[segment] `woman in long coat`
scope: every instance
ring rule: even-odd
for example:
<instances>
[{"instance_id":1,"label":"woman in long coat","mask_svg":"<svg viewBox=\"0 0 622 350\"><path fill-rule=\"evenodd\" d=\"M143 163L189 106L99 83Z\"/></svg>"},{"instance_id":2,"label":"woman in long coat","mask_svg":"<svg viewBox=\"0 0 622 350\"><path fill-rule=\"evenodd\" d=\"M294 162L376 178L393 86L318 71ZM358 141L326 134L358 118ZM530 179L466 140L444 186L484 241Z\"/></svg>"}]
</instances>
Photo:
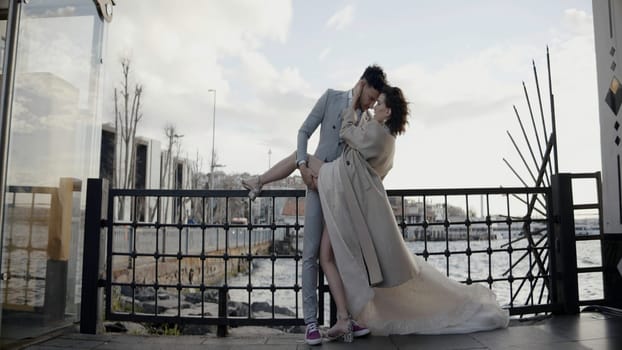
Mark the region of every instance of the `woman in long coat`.
<instances>
[{"instance_id":1,"label":"woman in long coat","mask_svg":"<svg viewBox=\"0 0 622 350\"><path fill-rule=\"evenodd\" d=\"M314 157L309 156L309 166L318 176L318 187L325 223L320 250L320 263L326 275L337 309L337 322L327 333L332 337L340 336L351 341L352 322L350 314L377 334L417 334L465 333L507 327L510 313L500 307L493 292L481 285L464 285L448 278L421 258L411 253L404 243L394 217L382 180L392 167L393 163L396 136L404 132L408 114L408 107L401 90L396 87L387 87L378 98L373 117L363 113L360 121L351 105L344 113L340 135L346 146L342 155L333 162L324 163ZM256 196L264 184L286 177L295 170L295 153L254 180L243 183ZM353 101L357 101L364 82L360 81L353 91Z\"/></svg>"}]
</instances>

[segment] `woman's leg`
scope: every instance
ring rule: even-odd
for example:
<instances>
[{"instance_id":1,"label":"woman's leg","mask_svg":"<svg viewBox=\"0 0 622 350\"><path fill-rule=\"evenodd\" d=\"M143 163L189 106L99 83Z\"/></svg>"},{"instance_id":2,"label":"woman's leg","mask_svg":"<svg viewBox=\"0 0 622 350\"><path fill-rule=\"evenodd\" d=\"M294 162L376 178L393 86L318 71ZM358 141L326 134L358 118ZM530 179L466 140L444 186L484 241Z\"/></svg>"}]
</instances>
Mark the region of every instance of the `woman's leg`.
<instances>
[{"instance_id":1,"label":"woman's leg","mask_svg":"<svg viewBox=\"0 0 622 350\"><path fill-rule=\"evenodd\" d=\"M295 156L296 158L296 151L289 156L283 159L262 174L251 178L242 180L242 186L249 190L249 197L252 201L258 196L261 191L262 187L266 184L285 178L295 171L296 167Z\"/></svg>"},{"instance_id":2,"label":"woman's leg","mask_svg":"<svg viewBox=\"0 0 622 350\"><path fill-rule=\"evenodd\" d=\"M283 159L277 163L275 165L259 176L259 181L262 186L269 183L283 179L290 175L297 169L296 162L296 152L294 151L291 155ZM308 155L308 165L311 170L317 175L319 173L319 169L323 163L323 162L316 157L312 155Z\"/></svg>"},{"instance_id":3,"label":"woman's leg","mask_svg":"<svg viewBox=\"0 0 622 350\"><path fill-rule=\"evenodd\" d=\"M327 230L325 226L322 236L320 248L320 263L329 285L332 297L337 308L337 322L328 332L329 336L333 337L352 332L349 318L349 314L347 307L344 287L335 262L332 248ZM349 334L350 340L351 342L351 334Z\"/></svg>"},{"instance_id":4,"label":"woman's leg","mask_svg":"<svg viewBox=\"0 0 622 350\"><path fill-rule=\"evenodd\" d=\"M264 173L254 178L242 180L242 185L249 190L249 197L254 200L261 191L263 186L272 182L283 179L290 175L297 169L296 164L296 154L295 150L292 154L278 162ZM319 169L323 163L319 159L312 155L308 155L309 160L308 165L317 177Z\"/></svg>"},{"instance_id":5,"label":"woman's leg","mask_svg":"<svg viewBox=\"0 0 622 350\"><path fill-rule=\"evenodd\" d=\"M291 174L296 170L296 151L290 155L277 163L265 172L259 176L259 182L261 186L276 181L280 180L285 178Z\"/></svg>"}]
</instances>

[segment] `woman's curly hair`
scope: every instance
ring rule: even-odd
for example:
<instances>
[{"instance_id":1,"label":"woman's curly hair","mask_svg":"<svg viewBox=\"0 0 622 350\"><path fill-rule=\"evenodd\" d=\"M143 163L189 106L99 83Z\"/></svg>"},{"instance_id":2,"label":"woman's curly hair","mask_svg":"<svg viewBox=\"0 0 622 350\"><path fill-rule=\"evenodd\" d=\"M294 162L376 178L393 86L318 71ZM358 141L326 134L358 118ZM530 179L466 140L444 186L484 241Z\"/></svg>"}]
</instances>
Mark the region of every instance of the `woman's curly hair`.
<instances>
[{"instance_id":1,"label":"woman's curly hair","mask_svg":"<svg viewBox=\"0 0 622 350\"><path fill-rule=\"evenodd\" d=\"M391 116L385 123L392 135L399 135L405 132L405 128L408 123L409 107L401 89L400 88L387 85L382 91L385 96L385 106L391 110Z\"/></svg>"}]
</instances>

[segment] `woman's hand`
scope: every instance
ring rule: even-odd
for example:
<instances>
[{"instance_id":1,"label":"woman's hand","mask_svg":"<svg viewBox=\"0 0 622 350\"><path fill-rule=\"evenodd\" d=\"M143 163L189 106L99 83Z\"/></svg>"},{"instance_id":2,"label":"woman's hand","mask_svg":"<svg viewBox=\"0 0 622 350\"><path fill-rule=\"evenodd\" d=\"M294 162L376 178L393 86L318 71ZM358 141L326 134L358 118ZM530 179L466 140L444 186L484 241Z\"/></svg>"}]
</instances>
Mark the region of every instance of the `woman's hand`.
<instances>
[{"instance_id":1,"label":"woman's hand","mask_svg":"<svg viewBox=\"0 0 622 350\"><path fill-rule=\"evenodd\" d=\"M317 178L318 174L315 174L315 172L305 164L302 164L299 169L304 183L306 184L308 188L312 190L317 191Z\"/></svg>"},{"instance_id":2,"label":"woman's hand","mask_svg":"<svg viewBox=\"0 0 622 350\"><path fill-rule=\"evenodd\" d=\"M357 109L359 106L358 107L360 97L362 93L363 88L366 84L365 80L362 79L358 81L353 90L353 92L352 105L353 109Z\"/></svg>"}]
</instances>

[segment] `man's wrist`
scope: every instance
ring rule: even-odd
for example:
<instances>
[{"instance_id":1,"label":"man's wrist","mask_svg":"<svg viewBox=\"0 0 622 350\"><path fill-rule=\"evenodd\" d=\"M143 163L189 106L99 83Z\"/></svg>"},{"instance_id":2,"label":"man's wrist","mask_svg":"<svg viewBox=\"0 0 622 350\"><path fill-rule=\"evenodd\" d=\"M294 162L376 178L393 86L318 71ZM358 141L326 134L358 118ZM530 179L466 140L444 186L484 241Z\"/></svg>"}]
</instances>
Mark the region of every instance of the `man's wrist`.
<instances>
[{"instance_id":1,"label":"man's wrist","mask_svg":"<svg viewBox=\"0 0 622 350\"><path fill-rule=\"evenodd\" d=\"M306 168L307 167L307 163L308 164L306 160L301 160L297 162L297 168L299 168L300 169L303 164Z\"/></svg>"}]
</instances>

